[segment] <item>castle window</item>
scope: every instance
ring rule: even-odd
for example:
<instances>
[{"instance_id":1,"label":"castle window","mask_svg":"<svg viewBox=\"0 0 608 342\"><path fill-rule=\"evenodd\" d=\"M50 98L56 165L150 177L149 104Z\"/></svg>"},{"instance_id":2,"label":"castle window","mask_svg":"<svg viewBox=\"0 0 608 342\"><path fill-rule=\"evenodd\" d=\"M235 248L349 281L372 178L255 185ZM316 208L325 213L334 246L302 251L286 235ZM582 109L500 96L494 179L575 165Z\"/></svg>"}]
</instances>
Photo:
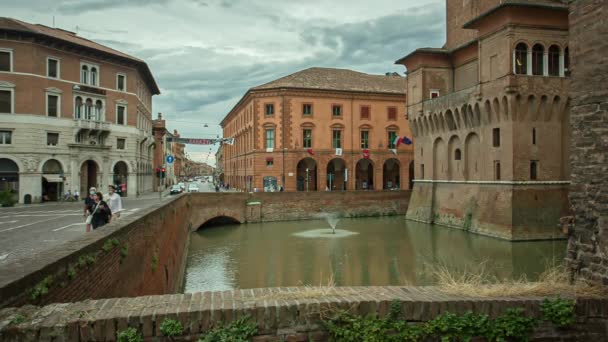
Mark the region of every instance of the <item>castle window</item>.
<instances>
[{"instance_id":1,"label":"castle window","mask_svg":"<svg viewBox=\"0 0 608 342\"><path fill-rule=\"evenodd\" d=\"M59 133L53 133L47 132L47 146L55 146L58 144L59 138Z\"/></svg>"},{"instance_id":2,"label":"castle window","mask_svg":"<svg viewBox=\"0 0 608 342\"><path fill-rule=\"evenodd\" d=\"M13 113L13 90L11 89L6 90L2 89L0 89L0 113Z\"/></svg>"},{"instance_id":3,"label":"castle window","mask_svg":"<svg viewBox=\"0 0 608 342\"><path fill-rule=\"evenodd\" d=\"M523 75L527 74L527 58L528 48L525 43L519 43L516 47L514 55L514 70L515 74L521 74Z\"/></svg>"},{"instance_id":4,"label":"castle window","mask_svg":"<svg viewBox=\"0 0 608 342\"><path fill-rule=\"evenodd\" d=\"M75 119L80 119L82 115L82 108L83 102L81 97L79 96L75 98L75 102L74 115Z\"/></svg>"},{"instance_id":5,"label":"castle window","mask_svg":"<svg viewBox=\"0 0 608 342\"><path fill-rule=\"evenodd\" d=\"M47 115L50 117L58 117L59 109L59 96L55 95L49 95L51 94L47 95Z\"/></svg>"},{"instance_id":6,"label":"castle window","mask_svg":"<svg viewBox=\"0 0 608 342\"><path fill-rule=\"evenodd\" d=\"M533 46L532 53L532 74L535 75L543 75L544 61L544 48L541 44L537 44Z\"/></svg>"},{"instance_id":7,"label":"castle window","mask_svg":"<svg viewBox=\"0 0 608 342\"><path fill-rule=\"evenodd\" d=\"M461 155L461 151L460 149L456 149L454 153L454 160L459 160L457 161L461 160L462 156Z\"/></svg>"},{"instance_id":8,"label":"castle window","mask_svg":"<svg viewBox=\"0 0 608 342\"><path fill-rule=\"evenodd\" d=\"M303 115L309 116L307 115L312 115L312 104L303 104Z\"/></svg>"},{"instance_id":9,"label":"castle window","mask_svg":"<svg viewBox=\"0 0 608 342\"><path fill-rule=\"evenodd\" d=\"M342 148L341 137L341 132L343 132L339 129L334 129L332 132L332 148Z\"/></svg>"},{"instance_id":10,"label":"castle window","mask_svg":"<svg viewBox=\"0 0 608 342\"><path fill-rule=\"evenodd\" d=\"M369 147L369 131L365 130L362 130L360 134L361 136L361 148L364 149L368 149Z\"/></svg>"},{"instance_id":11,"label":"castle window","mask_svg":"<svg viewBox=\"0 0 608 342\"><path fill-rule=\"evenodd\" d=\"M397 108L395 107L388 107L388 120L392 121L396 121L397 119Z\"/></svg>"},{"instance_id":12,"label":"castle window","mask_svg":"<svg viewBox=\"0 0 608 342\"><path fill-rule=\"evenodd\" d=\"M494 168L495 180L501 180L501 168L500 161L494 161Z\"/></svg>"},{"instance_id":13,"label":"castle window","mask_svg":"<svg viewBox=\"0 0 608 342\"><path fill-rule=\"evenodd\" d=\"M274 104L266 104L265 107L265 115L274 115Z\"/></svg>"},{"instance_id":14,"label":"castle window","mask_svg":"<svg viewBox=\"0 0 608 342\"><path fill-rule=\"evenodd\" d=\"M560 72L559 62L560 58L560 50L558 46L554 45L553 45L549 48L548 57L548 72L550 76L559 76Z\"/></svg>"},{"instance_id":15,"label":"castle window","mask_svg":"<svg viewBox=\"0 0 608 342\"><path fill-rule=\"evenodd\" d=\"M532 160L534 161L530 161L530 179L533 180L537 180L538 174L538 161Z\"/></svg>"},{"instance_id":16,"label":"castle window","mask_svg":"<svg viewBox=\"0 0 608 342\"><path fill-rule=\"evenodd\" d=\"M430 90L430 98L432 99L436 98L440 96L440 91L438 90Z\"/></svg>"},{"instance_id":17,"label":"castle window","mask_svg":"<svg viewBox=\"0 0 608 342\"><path fill-rule=\"evenodd\" d=\"M422 164L420 165L421 169L421 179L424 179L424 164Z\"/></svg>"},{"instance_id":18,"label":"castle window","mask_svg":"<svg viewBox=\"0 0 608 342\"><path fill-rule=\"evenodd\" d=\"M94 67L91 68L90 77L90 84L93 85L97 85L97 69Z\"/></svg>"},{"instance_id":19,"label":"castle window","mask_svg":"<svg viewBox=\"0 0 608 342\"><path fill-rule=\"evenodd\" d=\"M47 58L47 76L53 78L59 78L59 63L58 59L50 58L51 57Z\"/></svg>"},{"instance_id":20,"label":"castle window","mask_svg":"<svg viewBox=\"0 0 608 342\"><path fill-rule=\"evenodd\" d=\"M532 130L532 144L535 145L536 145L536 130L534 127Z\"/></svg>"},{"instance_id":21,"label":"castle window","mask_svg":"<svg viewBox=\"0 0 608 342\"><path fill-rule=\"evenodd\" d=\"M493 147L499 147L500 145L500 128L495 128L492 130L493 136Z\"/></svg>"},{"instance_id":22,"label":"castle window","mask_svg":"<svg viewBox=\"0 0 608 342\"><path fill-rule=\"evenodd\" d=\"M312 146L312 130L310 129L303 129L303 147L306 148L311 148Z\"/></svg>"}]
</instances>

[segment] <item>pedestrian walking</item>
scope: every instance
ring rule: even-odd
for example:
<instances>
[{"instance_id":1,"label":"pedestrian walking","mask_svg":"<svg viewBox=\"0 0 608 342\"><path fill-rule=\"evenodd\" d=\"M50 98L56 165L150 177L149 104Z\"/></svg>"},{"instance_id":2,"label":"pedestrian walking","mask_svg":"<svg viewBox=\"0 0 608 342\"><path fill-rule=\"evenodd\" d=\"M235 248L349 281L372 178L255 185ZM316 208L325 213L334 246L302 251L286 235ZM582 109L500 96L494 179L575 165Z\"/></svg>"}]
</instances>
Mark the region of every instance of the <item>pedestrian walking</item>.
<instances>
[{"instance_id":1,"label":"pedestrian walking","mask_svg":"<svg viewBox=\"0 0 608 342\"><path fill-rule=\"evenodd\" d=\"M113 185L108 185L108 194L106 197L109 208L112 214L110 221L112 222L120 217L120 212L123 210L122 205L122 201L121 196L116 193L116 187Z\"/></svg>"},{"instance_id":2,"label":"pedestrian walking","mask_svg":"<svg viewBox=\"0 0 608 342\"><path fill-rule=\"evenodd\" d=\"M96 193L96 188L92 186L89 190L89 194L84 200L84 213L86 228L86 232L90 232L91 230L91 223L92 217L91 215L95 201L94 197Z\"/></svg>"},{"instance_id":3,"label":"pedestrian walking","mask_svg":"<svg viewBox=\"0 0 608 342\"><path fill-rule=\"evenodd\" d=\"M107 203L103 200L103 196L101 192L97 192L94 196L95 205L91 215L92 218L91 223L92 228L96 229L110 222L110 220L112 213Z\"/></svg>"}]
</instances>

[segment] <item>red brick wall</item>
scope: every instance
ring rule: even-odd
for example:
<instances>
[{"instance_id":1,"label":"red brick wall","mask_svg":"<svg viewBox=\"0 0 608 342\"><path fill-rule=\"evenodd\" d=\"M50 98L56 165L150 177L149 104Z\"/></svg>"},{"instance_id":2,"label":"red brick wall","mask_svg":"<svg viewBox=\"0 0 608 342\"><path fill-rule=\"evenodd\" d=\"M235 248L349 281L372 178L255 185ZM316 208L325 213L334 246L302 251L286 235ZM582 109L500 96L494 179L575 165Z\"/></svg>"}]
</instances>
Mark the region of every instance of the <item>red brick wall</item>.
<instances>
[{"instance_id":1,"label":"red brick wall","mask_svg":"<svg viewBox=\"0 0 608 342\"><path fill-rule=\"evenodd\" d=\"M189 222L191 207L188 196L182 196L170 202L153 207L139 214L124 218L56 249L47 251L21 262L21 267L16 269L14 264L0 267L0 307L23 305L29 303L42 304L104 298L173 293L181 290L189 232ZM33 300L30 292L47 276L53 276L52 285L48 287L49 293ZM96 262L81 267L77 266L81 257L96 255ZM108 239L117 239L120 244L107 251L102 248ZM67 272L70 267L76 268L76 276L71 280ZM120 255L122 246L127 246L128 250L125 256ZM156 270L152 270L155 256L157 257Z\"/></svg>"}]
</instances>

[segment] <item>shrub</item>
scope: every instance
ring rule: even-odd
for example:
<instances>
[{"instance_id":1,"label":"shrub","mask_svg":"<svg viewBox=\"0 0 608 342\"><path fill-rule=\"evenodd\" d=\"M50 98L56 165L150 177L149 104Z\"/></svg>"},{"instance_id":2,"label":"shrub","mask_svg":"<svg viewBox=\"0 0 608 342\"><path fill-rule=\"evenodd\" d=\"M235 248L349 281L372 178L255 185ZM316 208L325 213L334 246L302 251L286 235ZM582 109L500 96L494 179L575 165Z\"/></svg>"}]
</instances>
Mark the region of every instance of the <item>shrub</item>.
<instances>
[{"instance_id":1,"label":"shrub","mask_svg":"<svg viewBox=\"0 0 608 342\"><path fill-rule=\"evenodd\" d=\"M550 321L554 324L559 327L565 327L570 325L574 323L575 317L574 306L575 308L575 300L564 299L557 297L558 298L551 299L545 298L541 305L541 311L545 319Z\"/></svg>"},{"instance_id":2,"label":"shrub","mask_svg":"<svg viewBox=\"0 0 608 342\"><path fill-rule=\"evenodd\" d=\"M181 322L171 319L165 319L161 325L160 328L161 333L165 336L171 337L178 336L182 335L183 331L183 328Z\"/></svg>"},{"instance_id":3,"label":"shrub","mask_svg":"<svg viewBox=\"0 0 608 342\"><path fill-rule=\"evenodd\" d=\"M0 192L0 206L5 207L10 207L14 206L17 202L14 197L12 192L9 189Z\"/></svg>"},{"instance_id":4,"label":"shrub","mask_svg":"<svg viewBox=\"0 0 608 342\"><path fill-rule=\"evenodd\" d=\"M201 338L200 337L199 342L215 342L219 341L226 342L245 342L249 341L249 338L256 334L258 330L257 324L255 323L249 322L250 316L245 316L225 325L213 329Z\"/></svg>"},{"instance_id":5,"label":"shrub","mask_svg":"<svg viewBox=\"0 0 608 342\"><path fill-rule=\"evenodd\" d=\"M134 328L131 327L127 329L118 333L117 340L119 342L143 342L143 338L141 334Z\"/></svg>"}]
</instances>

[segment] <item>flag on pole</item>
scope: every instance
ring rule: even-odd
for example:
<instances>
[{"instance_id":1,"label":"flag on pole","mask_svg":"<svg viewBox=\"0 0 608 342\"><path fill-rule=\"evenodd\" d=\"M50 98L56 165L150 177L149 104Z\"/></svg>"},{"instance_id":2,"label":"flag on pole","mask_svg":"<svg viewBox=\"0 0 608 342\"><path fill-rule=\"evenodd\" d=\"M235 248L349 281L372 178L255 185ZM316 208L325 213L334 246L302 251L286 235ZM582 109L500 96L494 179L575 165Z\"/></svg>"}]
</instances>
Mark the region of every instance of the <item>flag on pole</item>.
<instances>
[{"instance_id":1,"label":"flag on pole","mask_svg":"<svg viewBox=\"0 0 608 342\"><path fill-rule=\"evenodd\" d=\"M406 145L411 145L412 143L412 142L408 137L404 136L397 142L396 146L398 147L401 143L402 143Z\"/></svg>"},{"instance_id":2,"label":"flag on pole","mask_svg":"<svg viewBox=\"0 0 608 342\"><path fill-rule=\"evenodd\" d=\"M314 152L312 148L308 148L307 151L310 155L314 155Z\"/></svg>"}]
</instances>

